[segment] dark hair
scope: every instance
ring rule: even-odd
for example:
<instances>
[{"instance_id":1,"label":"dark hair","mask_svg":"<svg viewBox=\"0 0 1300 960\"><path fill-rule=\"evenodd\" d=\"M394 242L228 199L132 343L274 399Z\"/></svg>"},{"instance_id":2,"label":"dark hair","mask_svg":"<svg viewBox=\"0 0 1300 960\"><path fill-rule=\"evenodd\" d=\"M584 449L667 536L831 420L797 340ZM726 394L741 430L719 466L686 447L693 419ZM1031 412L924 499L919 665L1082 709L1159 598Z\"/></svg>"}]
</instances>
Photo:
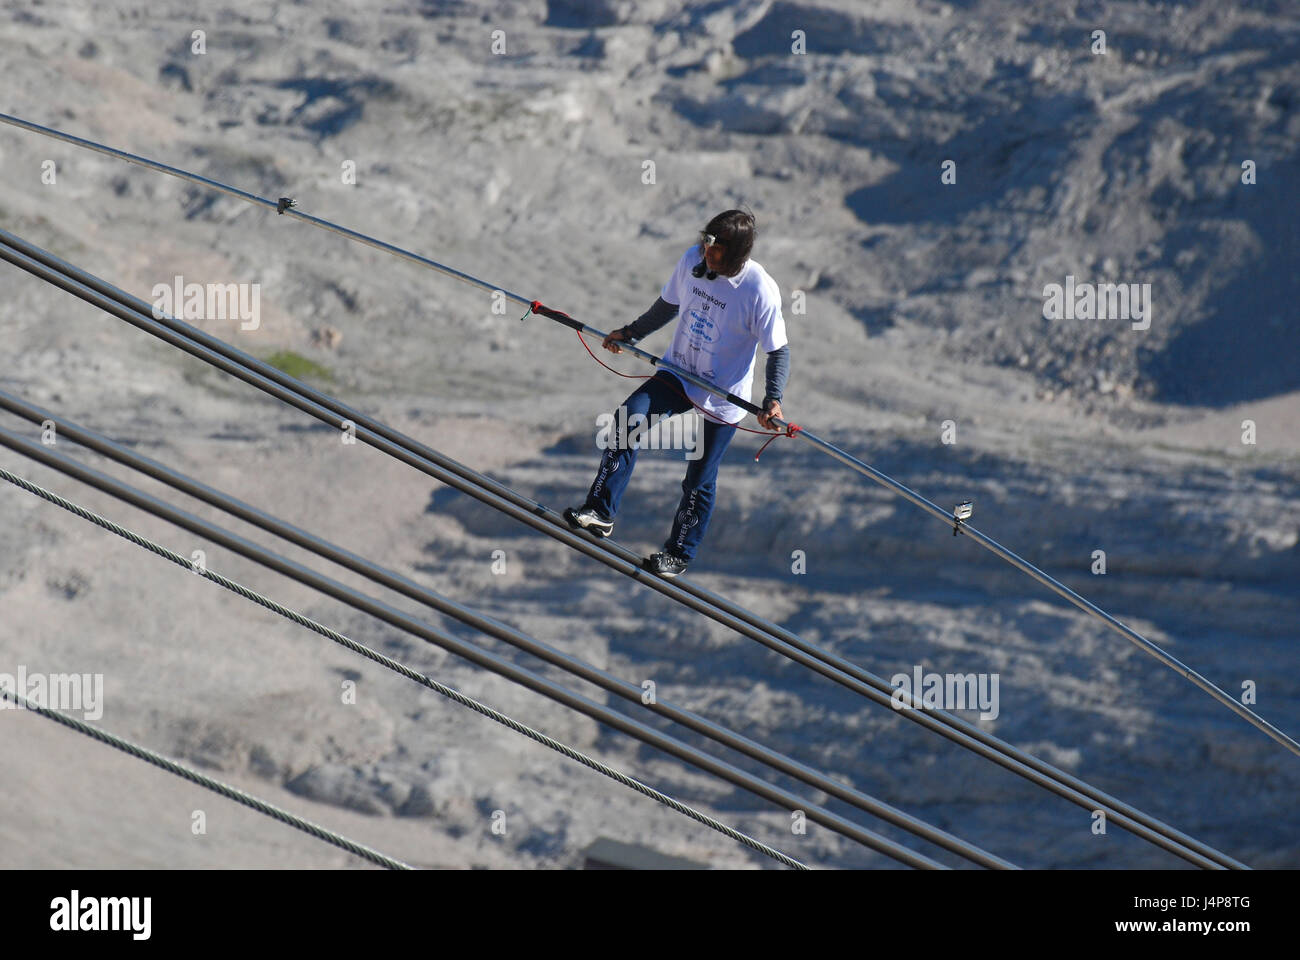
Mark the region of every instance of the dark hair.
<instances>
[{"instance_id":1,"label":"dark hair","mask_svg":"<svg viewBox=\"0 0 1300 960\"><path fill-rule=\"evenodd\" d=\"M722 212L711 219L705 228L704 232L715 236L718 242L726 248L721 271L724 275L733 275L741 269L751 253L756 233L756 223L753 215L747 211L733 209Z\"/></svg>"}]
</instances>

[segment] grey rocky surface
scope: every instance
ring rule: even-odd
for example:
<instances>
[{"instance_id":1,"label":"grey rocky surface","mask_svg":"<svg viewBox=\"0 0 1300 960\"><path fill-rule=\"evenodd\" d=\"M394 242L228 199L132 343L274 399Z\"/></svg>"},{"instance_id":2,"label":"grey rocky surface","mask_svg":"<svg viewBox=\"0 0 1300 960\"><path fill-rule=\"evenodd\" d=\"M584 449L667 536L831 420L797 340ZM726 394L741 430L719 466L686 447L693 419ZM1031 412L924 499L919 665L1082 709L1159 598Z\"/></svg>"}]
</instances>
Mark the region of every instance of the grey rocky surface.
<instances>
[{"instance_id":1,"label":"grey rocky surface","mask_svg":"<svg viewBox=\"0 0 1300 960\"><path fill-rule=\"evenodd\" d=\"M793 350L788 415L945 507L974 496L975 526L1067 583L1233 694L1254 680L1261 714L1295 736L1300 730L1300 326L1298 9L1285 3L922 2L396 2L361 6L329 0L308 5L2 3L3 111L198 172L405 246L610 330L641 313L708 215L741 202L759 215L758 258L782 287ZM1180 862L1116 829L1094 837L1088 815L368 448L341 446L334 432L15 269L0 264L0 385L618 674L781 750L1026 867L1164 868ZM730 869L772 862L5 483L0 491L0 668L104 673L107 727L421 866L570 868L600 835ZM723 466L721 506L692 578L881 675L925 670L1000 674L1001 713L988 729L1255 867L1300 867L1300 760L1131 645L921 512L797 442L778 440L755 465L756 437L742 435ZM204 328L261 357L292 349L331 372L317 386L555 509L581 498L595 468L594 422L631 388L592 363L570 332L428 270L136 166L0 126L0 225L141 296L170 279L261 284L261 329L212 320ZM0 865L8 867L357 867L352 858L32 716L6 711L0 732ZM209 566L815 865L890 868L892 863L816 826L795 838L783 811L3 449L0 464L185 554L204 547ZM1043 286L1066 279L1152 284L1153 321L1043 319ZM636 549L657 549L677 499L681 462L645 454L615 536ZM1089 52L1094 29L1107 31L1106 56ZM1089 572L1096 549L1107 551L1106 576ZM207 811L208 834L191 833L194 810ZM957 183L938 182L946 159L956 160ZM1257 444L1240 442L1244 419L1257 423ZM63 445L116 477L124 470Z\"/></svg>"}]
</instances>

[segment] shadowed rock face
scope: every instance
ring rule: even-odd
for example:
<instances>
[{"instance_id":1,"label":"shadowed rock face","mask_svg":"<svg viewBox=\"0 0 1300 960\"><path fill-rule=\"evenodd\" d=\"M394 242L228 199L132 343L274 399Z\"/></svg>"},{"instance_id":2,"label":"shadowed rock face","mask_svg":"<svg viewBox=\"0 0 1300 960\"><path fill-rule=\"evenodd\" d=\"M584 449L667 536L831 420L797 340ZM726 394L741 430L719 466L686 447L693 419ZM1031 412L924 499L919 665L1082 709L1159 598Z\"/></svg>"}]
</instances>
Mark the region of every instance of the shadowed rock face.
<instances>
[{"instance_id":1,"label":"shadowed rock face","mask_svg":"<svg viewBox=\"0 0 1300 960\"><path fill-rule=\"evenodd\" d=\"M736 35L731 44L737 56L749 58L790 54L798 32L802 33L807 54L851 54L857 56L905 51L919 48L923 36L912 26L864 15L853 9L834 9L820 5L788 2L777 0L756 24Z\"/></svg>"},{"instance_id":2,"label":"shadowed rock face","mask_svg":"<svg viewBox=\"0 0 1300 960\"><path fill-rule=\"evenodd\" d=\"M192 54L193 5L151 6L149 19L95 4L76 21L11 4L0 39L8 111L214 177L433 257L609 330L640 315L710 214L745 203L759 216L756 257L780 284L792 350L789 416L945 507L973 497L975 526L1124 620L1235 696L1254 684L1259 712L1287 731L1299 731L1300 403L1297 357L1298 16L1293 4L717 2L606 0L399 0L368 11L326 0L308 5L235 4L206 27L207 54ZM1093 837L1083 812L432 480L2 265L3 386L615 674L827 771L1026 867L1160 867L1174 862L1141 843ZM562 868L601 835L723 867L767 865L733 844L191 575L4 485L0 495L0 667L105 673L105 726L421 865ZM718 508L692 578L886 679L914 670L999 675L1002 702L992 732L1258 867L1300 865L1295 759L1181 679L971 542L796 440L780 439L753 463L761 438L739 435L721 468ZM594 365L570 332L451 279L217 193L0 127L0 222L145 299L155 283L259 283L264 316L256 332L216 318L199 325L246 351L316 371L316 385L556 510L581 501L596 469L595 422L637 386ZM18 779L0 795L0 860L20 866L352 866L310 839L211 809L205 841L189 834L192 795L26 718L0 736L0 763ZM792 845L783 813L416 640L0 451L1 462L239 581L819 866L884 867L890 864L824 831ZM681 452L643 451L614 536L642 553L662 544L680 495ZM1078 282L1151 284L1152 320L1044 318L1044 287ZM478 635L412 602L409 608L461 638ZM94 809L73 805L93 774ZM1093 30L1106 30L1108 54L1090 53ZM651 370L601 354L626 375ZM59 182L38 180L52 158Z\"/></svg>"},{"instance_id":3,"label":"shadowed rock face","mask_svg":"<svg viewBox=\"0 0 1300 960\"><path fill-rule=\"evenodd\" d=\"M877 144L877 148L899 166L896 173L881 182L850 193L845 201L856 216L867 224L954 226L975 209L1015 219L1026 196L1032 195L1043 209L1051 209L1068 173L1071 153L1060 132L1070 126L1085 127L1092 107L1083 97L1048 92L1010 106L1010 112L982 118L977 126L942 143L925 143L913 138ZM960 192L936 189L939 166L934 158L955 162Z\"/></svg>"},{"instance_id":4,"label":"shadowed rock face","mask_svg":"<svg viewBox=\"0 0 1300 960\"><path fill-rule=\"evenodd\" d=\"M300 126L317 134L322 139L338 135L359 120L366 102L391 97L395 89L392 83L377 78L343 81L317 77L279 81L274 87L301 93L304 99L286 115L281 117L270 114L258 115L258 123L286 123Z\"/></svg>"},{"instance_id":5,"label":"shadowed rock face","mask_svg":"<svg viewBox=\"0 0 1300 960\"><path fill-rule=\"evenodd\" d=\"M1249 213L1247 229L1233 229L1240 221L1205 226L1200 229L1177 228L1171 232L1171 246L1207 263L1214 288L1206 297L1197 322L1181 325L1162 351L1148 355L1142 371L1155 382L1157 398L1180 404L1224 406L1300 390L1300 366L1282 359L1300 356L1300 272L1296 268L1296 253L1300 248L1300 202L1295 191L1283 188L1300 177L1300 161L1293 158L1268 170L1270 203ZM1241 201L1229 196L1223 216L1240 213Z\"/></svg>"},{"instance_id":6,"label":"shadowed rock face","mask_svg":"<svg viewBox=\"0 0 1300 960\"><path fill-rule=\"evenodd\" d=\"M892 308L924 322L959 314L961 333L948 347L953 357L1028 367L1050 388L1090 389L1098 382L1170 403L1221 406L1282 394L1300 387L1300 371L1285 359L1295 353L1295 269L1290 269L1299 217L1294 181L1300 125L1289 68L1300 56L1294 31L1275 31L1258 16L1189 17L1127 7L1015 13L1002 38L956 15L921 28L857 9L777 2L732 41L732 52L744 62L712 92L679 94L671 101L683 116L702 127L778 139L822 134L887 162L887 172L845 190L845 205L867 227L889 239L878 253L899 256L932 238L954 250L911 264L900 280L913 296ZM1122 322L1041 322L1042 287L1069 274L1092 283L1151 283L1157 320L1150 331L1127 333ZM848 287L833 293L873 333L894 326ZM1107 54L1091 53L1091 31L1107 27ZM802 30L808 55L791 55L791 36ZM1244 159L1255 163L1255 185L1240 182ZM950 162L955 183L940 184L941 166Z\"/></svg>"}]
</instances>

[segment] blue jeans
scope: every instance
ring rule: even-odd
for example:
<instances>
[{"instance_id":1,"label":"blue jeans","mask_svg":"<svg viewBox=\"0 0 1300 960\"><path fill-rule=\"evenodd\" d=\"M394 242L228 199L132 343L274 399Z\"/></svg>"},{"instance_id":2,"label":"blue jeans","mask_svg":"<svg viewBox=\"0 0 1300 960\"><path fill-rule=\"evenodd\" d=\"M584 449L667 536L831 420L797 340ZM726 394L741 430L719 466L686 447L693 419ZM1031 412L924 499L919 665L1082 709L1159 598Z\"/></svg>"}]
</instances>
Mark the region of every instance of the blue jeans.
<instances>
[{"instance_id":1,"label":"blue jeans","mask_svg":"<svg viewBox=\"0 0 1300 960\"><path fill-rule=\"evenodd\" d=\"M682 494L665 550L689 562L693 560L706 532L715 503L717 473L724 454L736 432L736 427L704 417L702 456L690 462L682 485ZM614 520L634 468L638 451L626 444L627 425L615 411L615 441L605 451L585 504L607 520ZM623 405L629 419L638 414L643 416L680 414L692 409L679 380L668 371L661 371L628 396Z\"/></svg>"}]
</instances>

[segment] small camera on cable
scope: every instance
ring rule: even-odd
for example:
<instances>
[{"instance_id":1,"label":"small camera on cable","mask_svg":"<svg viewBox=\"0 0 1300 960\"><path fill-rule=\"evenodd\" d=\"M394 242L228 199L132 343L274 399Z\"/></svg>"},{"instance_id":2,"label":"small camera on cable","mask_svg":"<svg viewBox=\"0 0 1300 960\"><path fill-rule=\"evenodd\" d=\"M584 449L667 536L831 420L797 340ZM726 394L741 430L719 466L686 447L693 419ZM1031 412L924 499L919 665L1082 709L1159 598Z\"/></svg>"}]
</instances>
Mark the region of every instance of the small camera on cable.
<instances>
[{"instance_id":1,"label":"small camera on cable","mask_svg":"<svg viewBox=\"0 0 1300 960\"><path fill-rule=\"evenodd\" d=\"M954 520L953 535L956 536L962 523L970 519L973 514L973 500L967 500L960 503L954 508L953 515Z\"/></svg>"}]
</instances>

